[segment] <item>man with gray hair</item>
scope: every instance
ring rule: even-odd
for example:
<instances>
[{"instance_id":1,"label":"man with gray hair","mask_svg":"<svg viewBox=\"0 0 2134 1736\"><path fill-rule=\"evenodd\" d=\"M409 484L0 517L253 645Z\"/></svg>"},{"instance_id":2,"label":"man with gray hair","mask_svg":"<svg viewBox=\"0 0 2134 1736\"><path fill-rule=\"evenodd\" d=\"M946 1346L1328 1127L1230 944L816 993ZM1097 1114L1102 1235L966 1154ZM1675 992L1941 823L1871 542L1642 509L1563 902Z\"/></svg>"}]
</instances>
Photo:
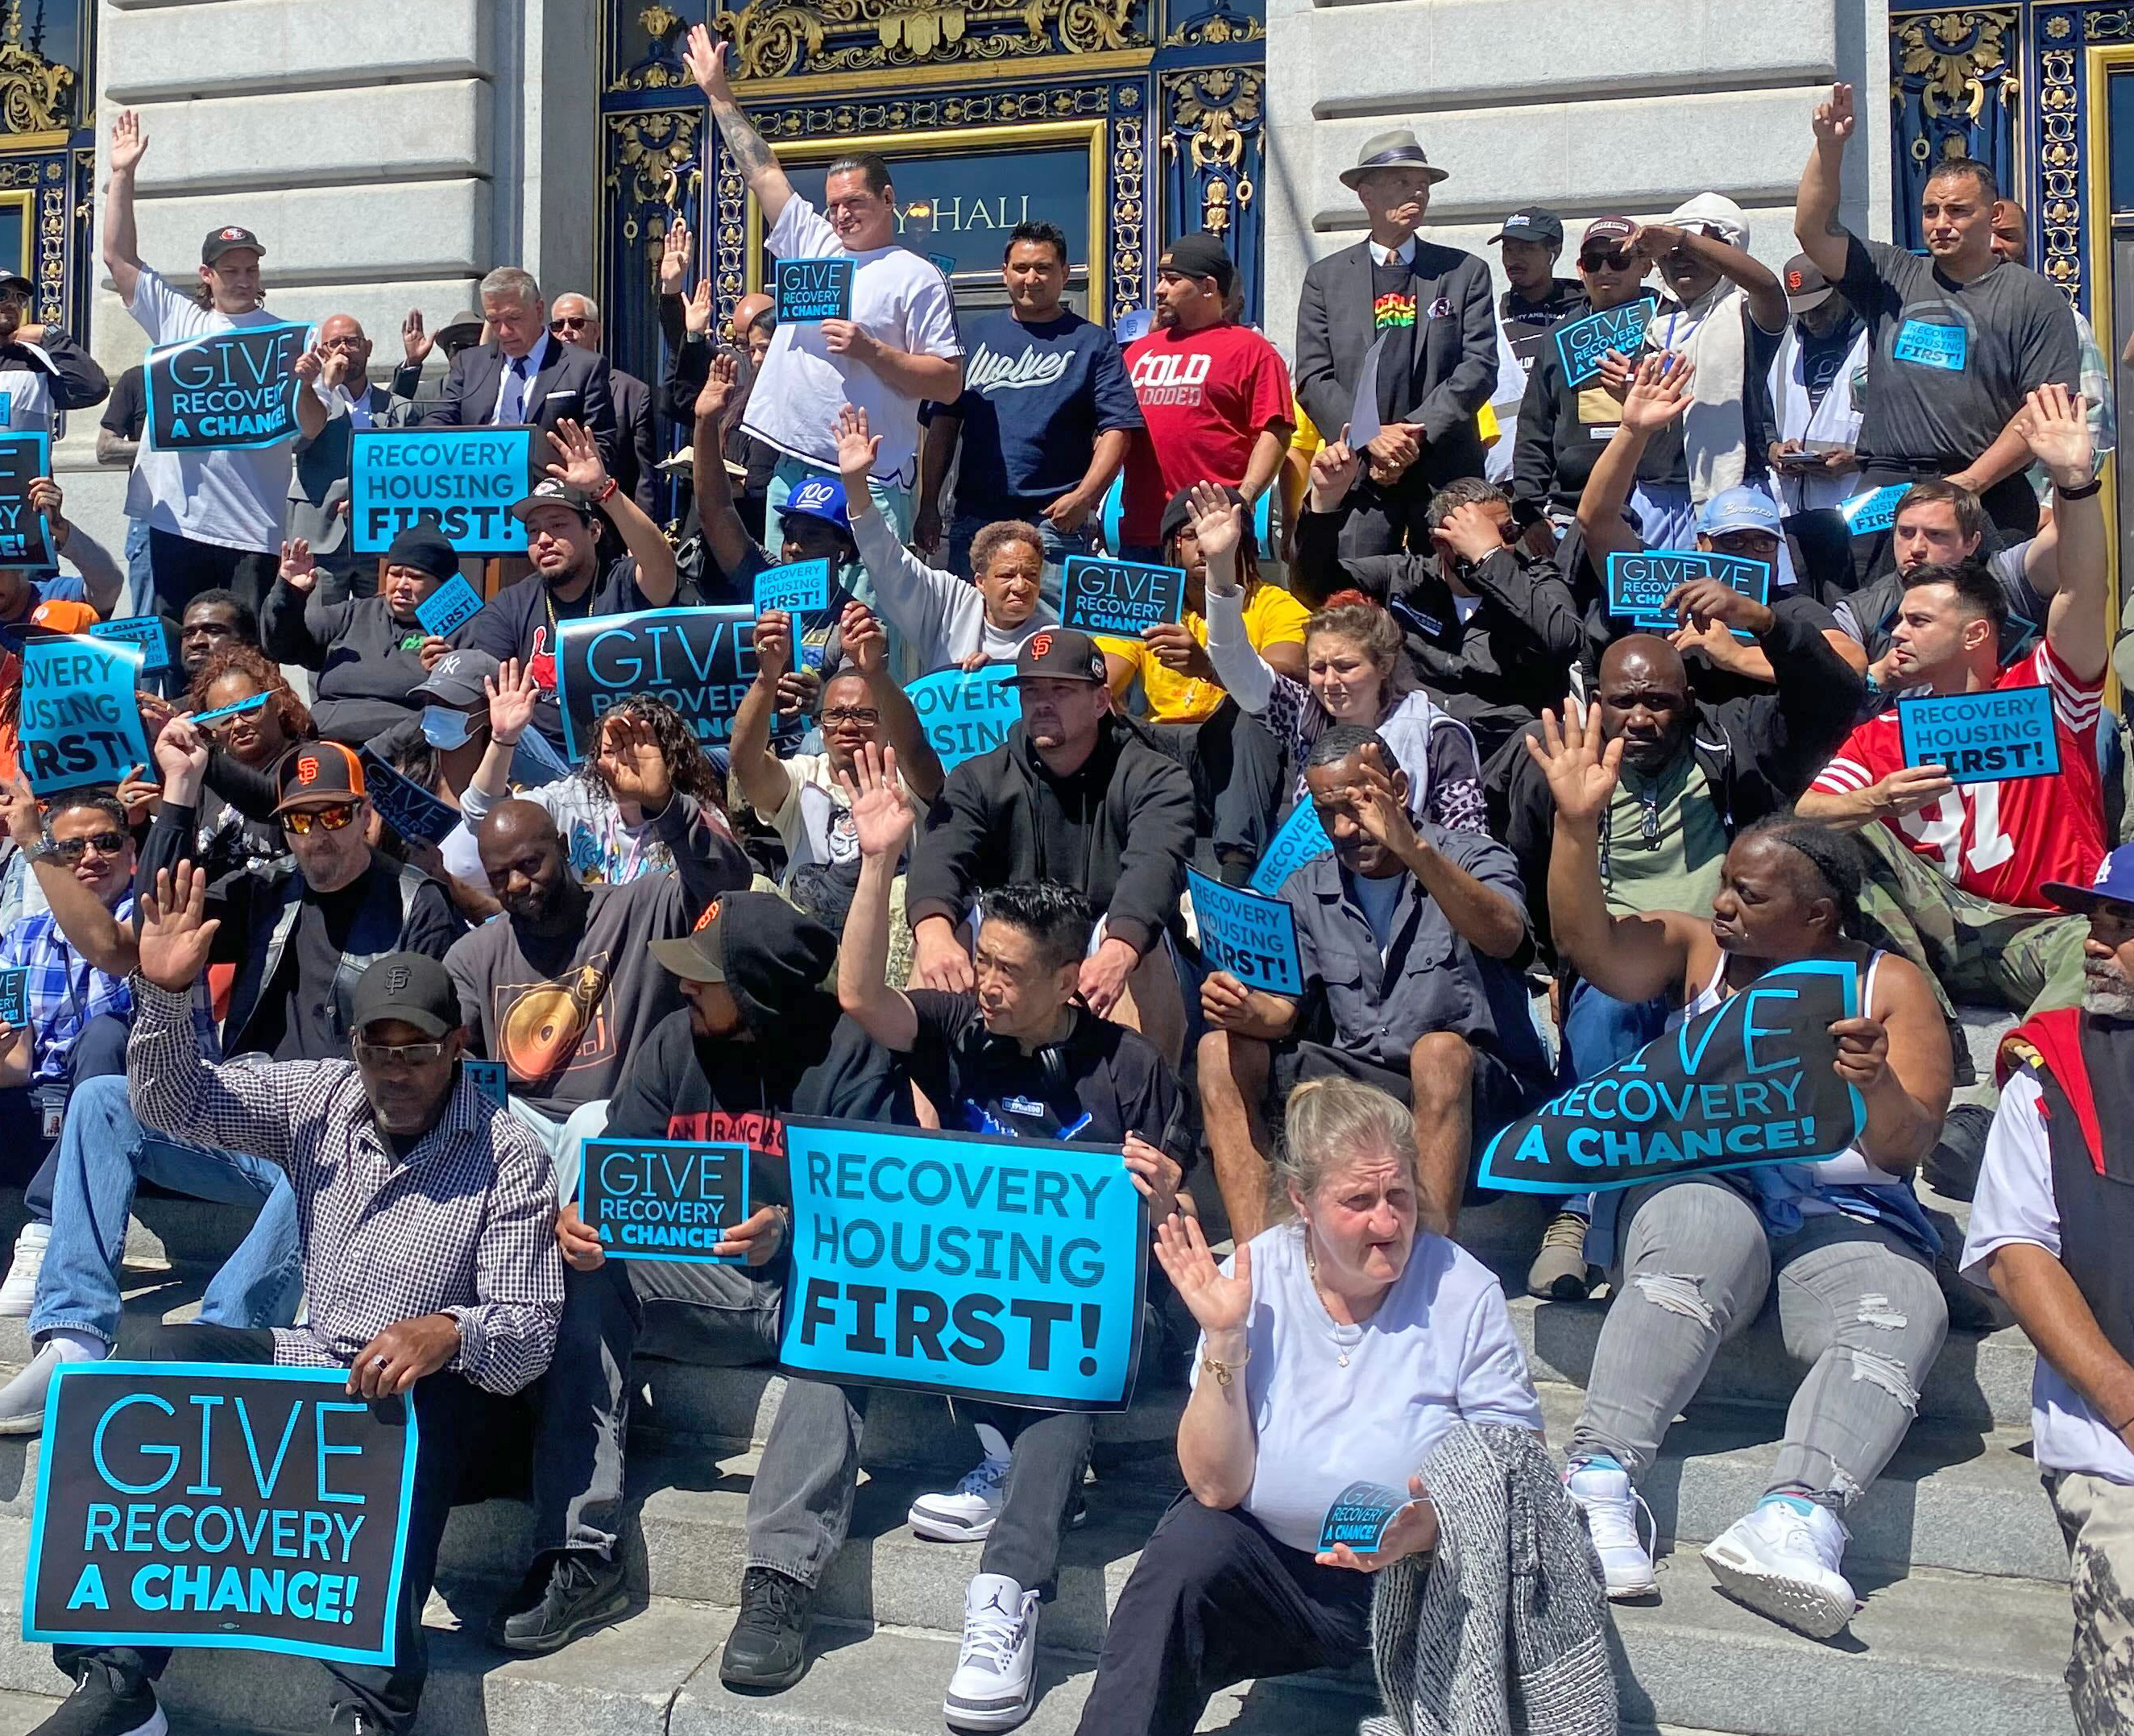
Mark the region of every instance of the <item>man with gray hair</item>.
<instances>
[{"instance_id":1,"label":"man with gray hair","mask_svg":"<svg viewBox=\"0 0 2134 1736\"><path fill-rule=\"evenodd\" d=\"M619 432L613 474L622 491L631 495L648 514L657 519L654 489L660 453L652 390L645 382L611 364L611 388ZM558 296L549 309L548 330L552 338L596 354L604 353L604 325L599 306L589 297L574 292Z\"/></svg>"},{"instance_id":2,"label":"man with gray hair","mask_svg":"<svg viewBox=\"0 0 2134 1736\"><path fill-rule=\"evenodd\" d=\"M490 335L487 340L465 349L454 357L442 399L421 418L422 426L466 427L529 425L551 431L560 419L578 422L590 429L607 466L616 463L619 436L608 362L595 351L561 340L549 330L546 305L536 279L519 268L500 267L482 278L479 301ZM544 441L534 441L532 477L538 478L549 456Z\"/></svg>"}]
</instances>

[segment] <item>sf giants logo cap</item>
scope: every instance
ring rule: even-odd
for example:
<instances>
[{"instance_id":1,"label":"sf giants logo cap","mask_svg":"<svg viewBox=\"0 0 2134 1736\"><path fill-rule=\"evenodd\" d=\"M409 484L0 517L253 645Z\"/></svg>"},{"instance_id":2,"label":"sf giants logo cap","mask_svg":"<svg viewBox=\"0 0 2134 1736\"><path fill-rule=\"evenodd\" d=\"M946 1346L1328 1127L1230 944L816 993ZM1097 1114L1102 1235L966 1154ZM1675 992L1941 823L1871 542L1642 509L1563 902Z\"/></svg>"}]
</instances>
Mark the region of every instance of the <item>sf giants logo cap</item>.
<instances>
[{"instance_id":1,"label":"sf giants logo cap","mask_svg":"<svg viewBox=\"0 0 2134 1736\"><path fill-rule=\"evenodd\" d=\"M289 750L279 764L277 774L279 795L278 811L297 806L322 806L362 800L366 788L360 764L353 750L336 742L308 743Z\"/></svg>"}]
</instances>

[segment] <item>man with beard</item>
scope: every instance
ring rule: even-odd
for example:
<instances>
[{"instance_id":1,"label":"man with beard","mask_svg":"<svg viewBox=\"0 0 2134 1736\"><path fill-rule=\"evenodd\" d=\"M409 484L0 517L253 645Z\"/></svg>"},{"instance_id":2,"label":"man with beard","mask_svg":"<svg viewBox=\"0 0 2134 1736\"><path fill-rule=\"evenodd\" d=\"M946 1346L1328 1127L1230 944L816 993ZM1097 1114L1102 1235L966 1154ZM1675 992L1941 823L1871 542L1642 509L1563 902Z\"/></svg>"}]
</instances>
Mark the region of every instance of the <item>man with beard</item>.
<instances>
[{"instance_id":1,"label":"man with beard","mask_svg":"<svg viewBox=\"0 0 2134 1736\"><path fill-rule=\"evenodd\" d=\"M530 573L501 589L462 629L458 644L530 667L542 693L534 724L561 751L566 745L561 711L555 697L560 624L602 615L663 608L674 600L678 576L674 551L656 524L611 477L591 433L578 423L565 422L547 436L561 459L512 512L528 529ZM601 566L596 520L604 518L620 537L627 552Z\"/></svg>"},{"instance_id":2,"label":"man with beard","mask_svg":"<svg viewBox=\"0 0 2134 1736\"><path fill-rule=\"evenodd\" d=\"M2039 1352L2032 1391L2035 1453L2069 1552L2074 1636L2066 1679L2075 1726L2082 1736L2106 1736L2134 1724L2134 1288L2130 1288L2127 1250L2133 1232L2134 1130L2134 846L2122 846L2104 861L2092 885L2052 882L2041 890L2061 909L2088 918L2082 1006L2035 1014L2002 1040L2002 1091L1988 1140L1962 1261L1966 1276L1998 1292Z\"/></svg>"},{"instance_id":3,"label":"man with beard","mask_svg":"<svg viewBox=\"0 0 2134 1736\"><path fill-rule=\"evenodd\" d=\"M624 885L585 885L572 870L567 847L548 811L533 802L507 798L490 809L476 833L481 866L504 915L468 934L446 955L475 1052L505 1064L511 1111L543 1135L555 1160L561 1198L577 1190L577 1144L596 1127L635 1054L679 1002L670 977L653 967L647 951L654 942L683 935L719 895L748 885L751 870L723 824L672 786L669 768L649 723L619 710L605 722L614 794L644 812L645 840L668 846L676 871L643 875Z\"/></svg>"}]
</instances>

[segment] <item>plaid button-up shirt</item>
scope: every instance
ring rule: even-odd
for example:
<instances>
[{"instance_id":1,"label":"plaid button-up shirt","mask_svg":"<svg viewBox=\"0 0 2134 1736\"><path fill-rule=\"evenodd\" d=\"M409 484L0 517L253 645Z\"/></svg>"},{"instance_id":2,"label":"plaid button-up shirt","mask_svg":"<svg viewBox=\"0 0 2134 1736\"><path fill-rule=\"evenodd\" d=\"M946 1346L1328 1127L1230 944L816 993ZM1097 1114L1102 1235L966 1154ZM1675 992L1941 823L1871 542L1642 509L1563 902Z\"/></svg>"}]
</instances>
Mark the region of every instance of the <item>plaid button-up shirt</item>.
<instances>
[{"instance_id":1,"label":"plaid button-up shirt","mask_svg":"<svg viewBox=\"0 0 2134 1736\"><path fill-rule=\"evenodd\" d=\"M30 1081L36 1085L69 1078L73 1049L89 1020L104 1013L125 1015L133 1005L128 981L92 967L66 940L49 909L22 917L0 942L0 968L26 968L26 997L32 1054ZM113 912L122 924L130 920L133 900L129 891Z\"/></svg>"},{"instance_id":2,"label":"plaid button-up shirt","mask_svg":"<svg viewBox=\"0 0 2134 1736\"><path fill-rule=\"evenodd\" d=\"M461 1346L448 1367L479 1387L503 1395L519 1391L544 1372L553 1353L563 1297L562 1268L554 1234L555 1193L548 1154L533 1133L461 1079L437 1124L401 1161L388 1151L352 1061L214 1065L203 1057L186 995L174 995L133 976L135 1018L128 1052L132 1108L146 1128L170 1137L256 1155L284 1168L294 1187L310 1324L274 1332L278 1365L345 1367L383 1329L400 1321L442 1312L457 1321Z\"/></svg>"}]
</instances>

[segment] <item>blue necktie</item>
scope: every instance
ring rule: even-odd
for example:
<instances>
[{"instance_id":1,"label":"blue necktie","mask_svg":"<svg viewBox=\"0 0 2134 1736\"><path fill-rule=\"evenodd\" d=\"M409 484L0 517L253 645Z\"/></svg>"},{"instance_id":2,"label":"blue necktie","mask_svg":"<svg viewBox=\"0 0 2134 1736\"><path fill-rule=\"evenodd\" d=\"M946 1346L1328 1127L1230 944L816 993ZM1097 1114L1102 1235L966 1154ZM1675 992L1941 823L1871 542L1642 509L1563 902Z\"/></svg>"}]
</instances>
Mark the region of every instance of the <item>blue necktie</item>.
<instances>
[{"instance_id":1,"label":"blue necktie","mask_svg":"<svg viewBox=\"0 0 2134 1736\"><path fill-rule=\"evenodd\" d=\"M526 358L517 358L509 361L505 380L495 419L498 425L516 425L523 422L525 379L522 371Z\"/></svg>"}]
</instances>

